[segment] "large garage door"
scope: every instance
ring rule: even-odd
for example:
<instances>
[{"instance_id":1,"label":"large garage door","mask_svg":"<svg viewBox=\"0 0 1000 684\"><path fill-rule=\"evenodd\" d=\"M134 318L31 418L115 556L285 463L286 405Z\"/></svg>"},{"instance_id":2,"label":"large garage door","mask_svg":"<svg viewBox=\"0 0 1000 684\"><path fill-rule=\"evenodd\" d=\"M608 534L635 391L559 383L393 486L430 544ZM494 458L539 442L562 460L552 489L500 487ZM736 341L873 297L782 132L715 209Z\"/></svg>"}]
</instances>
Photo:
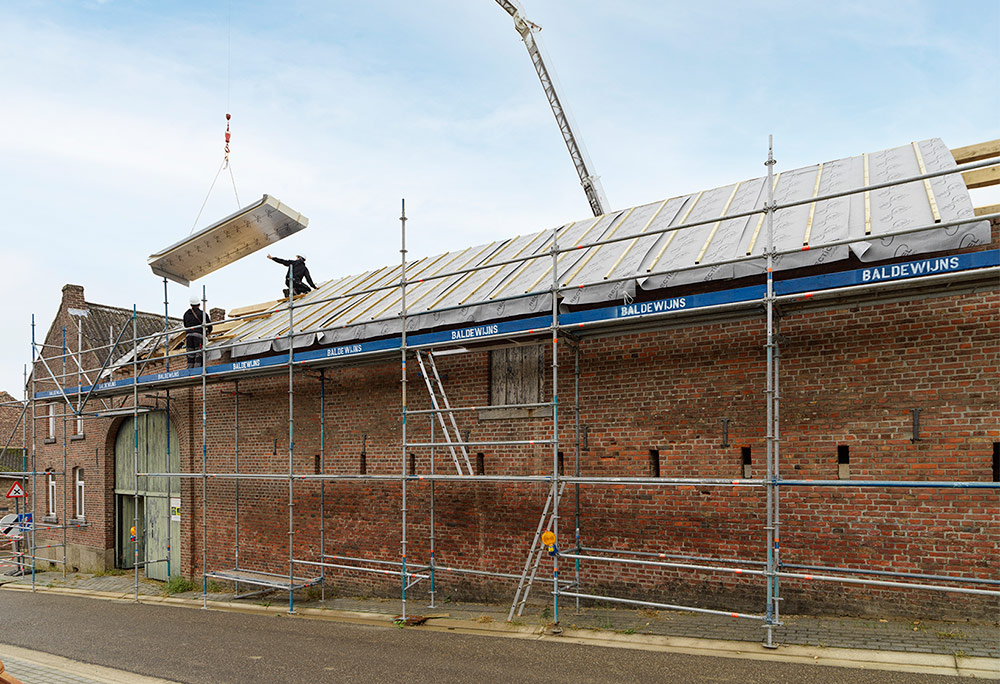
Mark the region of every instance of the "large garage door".
<instances>
[{"instance_id":1,"label":"large garage door","mask_svg":"<svg viewBox=\"0 0 1000 684\"><path fill-rule=\"evenodd\" d=\"M177 513L180 494L180 478L140 476L136 484L136 457L140 473L179 472L179 446L176 432L170 424L166 412L158 411L138 415L125 420L117 432L115 451L116 542L117 566L123 568L133 568L138 544L138 560L146 560L145 574L152 579L167 580L169 575L180 575L180 521ZM136 527L135 541L132 541L131 527Z\"/></svg>"}]
</instances>

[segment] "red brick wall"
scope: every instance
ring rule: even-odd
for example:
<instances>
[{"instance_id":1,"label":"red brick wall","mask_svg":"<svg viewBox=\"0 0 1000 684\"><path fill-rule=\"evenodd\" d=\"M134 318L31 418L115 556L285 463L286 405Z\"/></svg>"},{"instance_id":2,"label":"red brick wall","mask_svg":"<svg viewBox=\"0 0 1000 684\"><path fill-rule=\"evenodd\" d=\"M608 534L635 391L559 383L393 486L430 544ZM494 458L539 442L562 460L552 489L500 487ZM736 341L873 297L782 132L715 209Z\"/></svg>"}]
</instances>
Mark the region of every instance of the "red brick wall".
<instances>
[{"instance_id":1,"label":"red brick wall","mask_svg":"<svg viewBox=\"0 0 1000 684\"><path fill-rule=\"evenodd\" d=\"M994 291L787 315L781 322L781 471L784 478L837 479L837 445L850 446L851 476L860 479L930 479L991 480L992 443L1000 440L997 380L1000 375L1000 298ZM586 340L580 346L581 421L589 430L580 468L584 475L649 475L649 449L660 450L662 477L741 477L740 447L752 447L754 477L764 476L764 326L750 320ZM782 489L781 555L786 562L999 578L1000 508L996 490ZM581 486L582 543L587 546L764 560L764 491L758 488L708 487L636 487ZM519 572L548 490L544 484L436 484L437 562L462 567ZM357 474L363 433L367 435L368 474L401 472L399 364L389 363L326 370L326 473ZM325 511L327 553L397 560L400 552L400 483L328 482ZM763 593L759 579L591 563L584 567L585 587L711 606L761 611ZM784 581L785 611L809 610L993 615L998 603L980 597ZM239 447L242 472L281 473L288 469L287 376L241 380ZM240 488L240 565L273 572L287 572L288 482L242 482ZM235 482L213 478L208 483L208 570L235 566ZM295 373L295 473L313 473L319 448L319 379L313 371ZM234 400L230 385L208 385L207 468L210 473L234 471ZM484 405L488 400L486 352L439 359L453 405ZM319 483L296 481L294 488L295 558L319 560ZM184 468L201 472L200 387L172 392L172 416L181 434ZM485 453L486 474L522 475L551 473L551 447L472 448ZM472 440L549 438L551 420L481 420L474 414L460 414L459 423ZM429 482L408 484L409 560L426 563L429 550ZM201 481L185 481L183 567L197 575L202 568ZM567 472L573 471L573 352L565 344L560 355L560 425ZM439 576L438 590L456 596L510 596L509 583ZM398 593L398 582L331 571L335 584ZM410 409L429 408L427 394L412 362L408 374ZM574 502L571 487L560 510L562 546L572 545ZM411 442L429 439L428 417L411 416L407 426ZM911 408L921 408L921 442L911 443ZM438 449L435 472L455 473L450 456ZM415 449L418 474L430 472L428 450ZM721 448L721 419L730 418L729 448Z\"/></svg>"}]
</instances>

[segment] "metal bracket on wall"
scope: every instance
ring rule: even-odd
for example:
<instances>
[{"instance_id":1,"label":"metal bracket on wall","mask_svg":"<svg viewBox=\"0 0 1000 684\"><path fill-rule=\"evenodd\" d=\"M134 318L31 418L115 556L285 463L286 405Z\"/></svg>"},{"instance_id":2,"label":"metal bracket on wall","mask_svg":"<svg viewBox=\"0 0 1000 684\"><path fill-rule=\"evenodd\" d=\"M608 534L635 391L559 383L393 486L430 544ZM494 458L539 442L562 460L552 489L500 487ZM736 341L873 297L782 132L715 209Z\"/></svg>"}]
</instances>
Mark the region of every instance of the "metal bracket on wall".
<instances>
[{"instance_id":1,"label":"metal bracket on wall","mask_svg":"<svg viewBox=\"0 0 1000 684\"><path fill-rule=\"evenodd\" d=\"M920 434L920 425L919 418L921 410L920 408L911 409L912 423L912 432L911 443L915 443L921 441Z\"/></svg>"},{"instance_id":2,"label":"metal bracket on wall","mask_svg":"<svg viewBox=\"0 0 1000 684\"><path fill-rule=\"evenodd\" d=\"M722 442L720 446L722 448L727 448L731 446L728 439L728 430L731 419L727 418L721 419L722 427Z\"/></svg>"}]
</instances>

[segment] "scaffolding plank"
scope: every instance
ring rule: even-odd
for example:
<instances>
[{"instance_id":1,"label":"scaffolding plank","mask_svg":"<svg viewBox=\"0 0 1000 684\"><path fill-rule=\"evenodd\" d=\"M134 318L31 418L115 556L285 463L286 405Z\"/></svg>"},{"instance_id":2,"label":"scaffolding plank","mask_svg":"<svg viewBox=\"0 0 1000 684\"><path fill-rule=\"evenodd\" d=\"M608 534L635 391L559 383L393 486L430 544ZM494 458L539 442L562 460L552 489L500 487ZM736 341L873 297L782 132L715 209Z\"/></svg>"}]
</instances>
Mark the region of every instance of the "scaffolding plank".
<instances>
[{"instance_id":1,"label":"scaffolding plank","mask_svg":"<svg viewBox=\"0 0 1000 684\"><path fill-rule=\"evenodd\" d=\"M307 227L308 219L273 197L265 194L260 201L241 209L233 214L162 250L149 256L147 261L154 274L164 277L185 286L200 278Z\"/></svg>"},{"instance_id":2,"label":"scaffolding plank","mask_svg":"<svg viewBox=\"0 0 1000 684\"><path fill-rule=\"evenodd\" d=\"M284 590L297 590L320 584L322 577L300 577L292 576L289 582L289 575L281 575L238 569L213 571L206 573L206 577L225 581L236 582Z\"/></svg>"}]
</instances>

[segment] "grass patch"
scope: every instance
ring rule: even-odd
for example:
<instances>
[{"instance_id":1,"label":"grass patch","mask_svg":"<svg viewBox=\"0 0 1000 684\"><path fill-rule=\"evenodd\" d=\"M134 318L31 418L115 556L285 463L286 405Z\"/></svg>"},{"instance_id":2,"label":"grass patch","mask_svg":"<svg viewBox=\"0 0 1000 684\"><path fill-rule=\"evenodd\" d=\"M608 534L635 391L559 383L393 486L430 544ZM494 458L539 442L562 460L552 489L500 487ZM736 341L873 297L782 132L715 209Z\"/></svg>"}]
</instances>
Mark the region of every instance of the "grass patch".
<instances>
[{"instance_id":1,"label":"grass patch","mask_svg":"<svg viewBox=\"0 0 1000 684\"><path fill-rule=\"evenodd\" d=\"M133 571L119 568L108 568L95 571L92 575L94 577L117 576L122 576L132 574Z\"/></svg>"},{"instance_id":2,"label":"grass patch","mask_svg":"<svg viewBox=\"0 0 1000 684\"><path fill-rule=\"evenodd\" d=\"M195 589L194 585L191 580L181 576L176 575L169 578L169 579L164 586L163 593L167 595L189 592Z\"/></svg>"}]
</instances>

